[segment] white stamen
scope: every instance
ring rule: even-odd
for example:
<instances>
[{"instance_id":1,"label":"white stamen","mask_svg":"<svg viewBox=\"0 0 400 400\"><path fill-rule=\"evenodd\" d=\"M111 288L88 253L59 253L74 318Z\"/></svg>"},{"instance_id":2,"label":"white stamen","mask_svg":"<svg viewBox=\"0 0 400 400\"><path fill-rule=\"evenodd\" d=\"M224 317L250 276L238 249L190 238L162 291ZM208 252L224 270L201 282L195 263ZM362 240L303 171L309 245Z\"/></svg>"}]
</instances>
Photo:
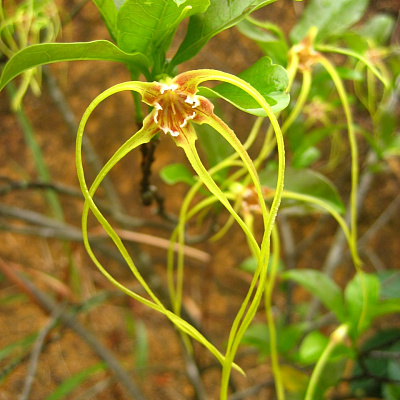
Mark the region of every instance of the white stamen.
<instances>
[{"instance_id":1,"label":"white stamen","mask_svg":"<svg viewBox=\"0 0 400 400\"><path fill-rule=\"evenodd\" d=\"M200 105L200 102L197 96L195 95L187 95L185 102L192 105L192 108L195 108Z\"/></svg>"},{"instance_id":2,"label":"white stamen","mask_svg":"<svg viewBox=\"0 0 400 400\"><path fill-rule=\"evenodd\" d=\"M154 121L157 125L158 123L158 112L159 110L163 110L162 106L157 102L155 102L154 107L156 111L155 115L154 116Z\"/></svg>"},{"instance_id":3,"label":"white stamen","mask_svg":"<svg viewBox=\"0 0 400 400\"><path fill-rule=\"evenodd\" d=\"M173 137L177 137L179 134L179 132L178 131L174 131L167 127L163 128L165 127L160 127L162 131L166 134L170 133Z\"/></svg>"},{"instance_id":4,"label":"white stamen","mask_svg":"<svg viewBox=\"0 0 400 400\"><path fill-rule=\"evenodd\" d=\"M192 120L196 115L196 114L194 111L193 114L185 118L183 123L179 126L182 128L187 125L187 121L190 120Z\"/></svg>"},{"instance_id":5,"label":"white stamen","mask_svg":"<svg viewBox=\"0 0 400 400\"><path fill-rule=\"evenodd\" d=\"M164 94L164 92L168 90L175 91L178 87L178 85L176 84L171 84L169 85L165 84L161 84L160 94Z\"/></svg>"}]
</instances>

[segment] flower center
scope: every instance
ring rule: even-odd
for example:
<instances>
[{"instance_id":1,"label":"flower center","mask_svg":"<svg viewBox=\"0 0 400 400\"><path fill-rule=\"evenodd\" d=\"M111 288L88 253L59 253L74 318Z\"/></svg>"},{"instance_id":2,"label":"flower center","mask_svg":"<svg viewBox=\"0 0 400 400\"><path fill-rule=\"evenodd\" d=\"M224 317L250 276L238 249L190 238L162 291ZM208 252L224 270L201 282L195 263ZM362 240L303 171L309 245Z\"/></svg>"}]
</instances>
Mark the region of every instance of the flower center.
<instances>
[{"instance_id":1,"label":"flower center","mask_svg":"<svg viewBox=\"0 0 400 400\"><path fill-rule=\"evenodd\" d=\"M188 121L194 119L196 116L195 108L199 106L200 102L196 95L191 95L178 90L178 85L174 84L161 84L160 95L154 103L155 110L154 121L165 134L169 133L173 136L177 136L182 132L182 128L186 126Z\"/></svg>"}]
</instances>

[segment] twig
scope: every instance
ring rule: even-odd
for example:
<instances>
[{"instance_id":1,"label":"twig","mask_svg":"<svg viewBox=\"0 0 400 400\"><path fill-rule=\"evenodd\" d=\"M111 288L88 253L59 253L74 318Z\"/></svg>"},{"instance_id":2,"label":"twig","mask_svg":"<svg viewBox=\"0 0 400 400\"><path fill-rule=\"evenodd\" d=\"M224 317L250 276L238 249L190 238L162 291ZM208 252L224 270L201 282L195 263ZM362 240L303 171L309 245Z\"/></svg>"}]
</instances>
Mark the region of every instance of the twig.
<instances>
[{"instance_id":1,"label":"twig","mask_svg":"<svg viewBox=\"0 0 400 400\"><path fill-rule=\"evenodd\" d=\"M38 226L17 226L0 224L0 229L9 231L11 232L48 238L55 238L81 242L82 238L81 230L73 226L53 219L36 212L2 204L0 202L0 215L8 217L13 217ZM123 240L141 244L145 244L164 249L168 249L170 244L169 240L154 236L137 232L133 232L121 229L116 231ZM207 253L189 246L184 245L182 250L186 256L200 261L206 263L210 261L210 255ZM98 243L103 242L109 236L105 233L93 234L89 236L90 240ZM179 244L174 245L174 251L179 251Z\"/></svg>"},{"instance_id":2,"label":"twig","mask_svg":"<svg viewBox=\"0 0 400 400\"><path fill-rule=\"evenodd\" d=\"M47 324L43 327L39 333L34 345L31 355L29 364L27 370L27 375L24 384L23 390L18 400L28 400L30 395L31 390L35 375L37 370L40 353L42 352L46 337L56 324L59 316L64 309L63 307L59 307L53 311Z\"/></svg>"},{"instance_id":3,"label":"twig","mask_svg":"<svg viewBox=\"0 0 400 400\"><path fill-rule=\"evenodd\" d=\"M0 187L0 196L8 194L16 190L35 190L33 189L45 190L50 189L58 193L75 197L83 198L81 191L74 187L59 183L38 181L18 181L12 180L5 176L0 176L0 181L4 181L6 183Z\"/></svg>"},{"instance_id":4,"label":"twig","mask_svg":"<svg viewBox=\"0 0 400 400\"><path fill-rule=\"evenodd\" d=\"M146 234L118 229L117 228L116 232L121 239L149 245L154 246L159 248L168 249L170 245L170 241L166 239ZM184 245L182 249L185 255L189 257L193 258L205 263L209 262L211 258L209 254L205 252L189 246ZM173 247L175 252L177 252L181 249L179 243L175 243Z\"/></svg>"},{"instance_id":5,"label":"twig","mask_svg":"<svg viewBox=\"0 0 400 400\"><path fill-rule=\"evenodd\" d=\"M1 267L3 271L7 270L9 275L14 275L13 281L20 281L20 285L22 285L29 290L31 296L35 298L37 303L48 313L52 315L59 315L59 319L82 338L91 348L107 365L115 374L133 399L138 400L145 400L145 398L134 382L132 377L127 372L120 364L113 354L98 341L96 337L80 324L73 314L73 313L67 310L60 309L60 306L39 289L32 283L18 274L14 273L7 263L0 259Z\"/></svg>"},{"instance_id":6,"label":"twig","mask_svg":"<svg viewBox=\"0 0 400 400\"><path fill-rule=\"evenodd\" d=\"M8 194L15 190L53 190L60 194L66 195L79 198L84 199L80 190L72 186L66 185L62 183L56 182L30 181L16 181L4 176L0 176L0 181L6 182L0 189L0 196ZM112 215L115 220L126 228L129 227L143 227L143 226L166 230L171 231L171 225L157 222L149 221L136 217L131 216L121 212L115 211L113 207L100 199L96 198L96 203L101 211Z\"/></svg>"}]
</instances>

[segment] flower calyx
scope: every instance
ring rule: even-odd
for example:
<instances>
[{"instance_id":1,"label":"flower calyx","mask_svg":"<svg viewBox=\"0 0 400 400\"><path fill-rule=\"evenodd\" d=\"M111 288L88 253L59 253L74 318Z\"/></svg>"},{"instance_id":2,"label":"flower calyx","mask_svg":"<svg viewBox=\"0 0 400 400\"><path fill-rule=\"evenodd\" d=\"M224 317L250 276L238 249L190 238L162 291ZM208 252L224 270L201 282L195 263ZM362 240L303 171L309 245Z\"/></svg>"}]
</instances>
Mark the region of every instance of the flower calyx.
<instances>
[{"instance_id":1,"label":"flower calyx","mask_svg":"<svg viewBox=\"0 0 400 400\"><path fill-rule=\"evenodd\" d=\"M148 104L155 107L151 114L153 121L165 134L169 134L174 137L184 134L187 130L188 121L192 121L200 124L203 123L205 118L213 113L213 105L209 100L201 96L196 95L197 89L197 85L181 85L179 81L182 80L182 74L173 79L168 78L160 82L154 82L151 89L143 93L143 101Z\"/></svg>"}]
</instances>

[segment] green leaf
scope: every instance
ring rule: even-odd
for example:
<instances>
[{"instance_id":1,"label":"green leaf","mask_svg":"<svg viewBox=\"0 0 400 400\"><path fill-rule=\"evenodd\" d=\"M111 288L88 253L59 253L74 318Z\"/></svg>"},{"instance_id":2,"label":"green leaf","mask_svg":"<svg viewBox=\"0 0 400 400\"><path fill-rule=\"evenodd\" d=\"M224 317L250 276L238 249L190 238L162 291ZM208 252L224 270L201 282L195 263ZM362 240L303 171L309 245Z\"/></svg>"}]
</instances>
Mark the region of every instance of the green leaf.
<instances>
[{"instance_id":1,"label":"green leaf","mask_svg":"<svg viewBox=\"0 0 400 400\"><path fill-rule=\"evenodd\" d=\"M250 84L262 94L274 112L280 111L288 105L289 101L289 94L285 93L288 83L288 76L286 70L282 67L273 63L269 57L263 57L249 68L238 75L241 78ZM225 99L236 107L248 113L258 116L266 116L265 112L258 103L248 94L241 89L228 83L222 83L211 89L203 87L199 88L199 94L208 97L217 97Z\"/></svg>"},{"instance_id":2,"label":"green leaf","mask_svg":"<svg viewBox=\"0 0 400 400\"><path fill-rule=\"evenodd\" d=\"M291 40L295 43L301 41L306 35L311 27L317 27L318 29L316 40L321 41L334 34L339 34L346 31L349 27L356 23L363 15L370 0L311 0L303 13L300 20L290 33Z\"/></svg>"},{"instance_id":3,"label":"green leaf","mask_svg":"<svg viewBox=\"0 0 400 400\"><path fill-rule=\"evenodd\" d=\"M400 397L400 385L396 384L385 384L383 387L383 394L385 399L388 400L398 400Z\"/></svg>"},{"instance_id":4,"label":"green leaf","mask_svg":"<svg viewBox=\"0 0 400 400\"><path fill-rule=\"evenodd\" d=\"M33 45L26 48L20 51L13 56L4 67L0 81L0 90L11 80L24 71L30 68L40 65L49 64L62 61L95 60L114 61L128 64L134 68L142 69L146 69L150 66L148 60L143 54L137 53L127 54L110 42L105 40L97 40L99 41L70 43L48 43Z\"/></svg>"},{"instance_id":5,"label":"green leaf","mask_svg":"<svg viewBox=\"0 0 400 400\"><path fill-rule=\"evenodd\" d=\"M210 5L205 13L193 15L190 19L187 31L185 38L171 62L171 66L176 66L190 59L199 52L204 45L214 36L224 30L233 26L249 14L254 11L277 0L211 0Z\"/></svg>"},{"instance_id":6,"label":"green leaf","mask_svg":"<svg viewBox=\"0 0 400 400\"><path fill-rule=\"evenodd\" d=\"M330 278L328 276L317 270L303 269L302 270L294 269L286 271L281 274L281 278L293 280L302 286L321 301L328 310L334 312L339 321L343 321L344 317L344 305L341 291L338 285Z\"/></svg>"},{"instance_id":7,"label":"green leaf","mask_svg":"<svg viewBox=\"0 0 400 400\"><path fill-rule=\"evenodd\" d=\"M369 326L375 316L379 298L380 284L378 277L373 274L369 274L362 272L356 275L348 284L345 289L345 297L346 319L351 325L351 331L354 336L359 334ZM361 314L362 316L363 308L365 311L363 326L359 327L358 326ZM366 295L365 300L363 297L362 285L363 283Z\"/></svg>"},{"instance_id":8,"label":"green leaf","mask_svg":"<svg viewBox=\"0 0 400 400\"><path fill-rule=\"evenodd\" d=\"M384 300L376 304L372 305L371 304L371 309L370 313L371 315L371 319L374 318L385 315L392 314L400 313L400 298L395 298L397 299L390 299Z\"/></svg>"},{"instance_id":9,"label":"green leaf","mask_svg":"<svg viewBox=\"0 0 400 400\"><path fill-rule=\"evenodd\" d=\"M301 323L294 323L289 325L285 325L279 324L277 327L277 349L280 354L286 357L288 356L288 352L294 348L298 343L300 339L304 334L307 324ZM242 344L246 344L254 347L259 351L262 356L267 356L270 352L270 346L269 329L267 323L253 323L246 331L242 339Z\"/></svg>"},{"instance_id":10,"label":"green leaf","mask_svg":"<svg viewBox=\"0 0 400 400\"><path fill-rule=\"evenodd\" d=\"M329 339L319 331L312 331L305 337L300 346L299 351L299 360L304 364L313 364L318 360L328 343Z\"/></svg>"},{"instance_id":11,"label":"green leaf","mask_svg":"<svg viewBox=\"0 0 400 400\"><path fill-rule=\"evenodd\" d=\"M264 323L256 323L249 326L242 338L241 343L247 345L255 347L259 351L262 356L266 356L270 354L270 337L269 332L268 325Z\"/></svg>"},{"instance_id":12,"label":"green leaf","mask_svg":"<svg viewBox=\"0 0 400 400\"><path fill-rule=\"evenodd\" d=\"M390 15L383 14L379 14L374 16L361 27L358 32L365 38L372 39L376 45L382 45L386 44L390 37L394 29L396 24L396 20Z\"/></svg>"},{"instance_id":13,"label":"green leaf","mask_svg":"<svg viewBox=\"0 0 400 400\"><path fill-rule=\"evenodd\" d=\"M388 365L390 360L386 358L377 358L370 354L370 350L392 351L392 347L398 346L400 338L400 333L397 327L386 330L379 330L371 337L366 340L362 345L359 352L364 354L361 367L359 360L357 361L352 372L352 375L359 378L352 381L350 385L352 392L359 394L360 398L369 397L371 396L381 398L381 381L372 377L373 376L380 378L388 378ZM385 397L386 400L390 400L391 396ZM398 396L393 399L398 399Z\"/></svg>"},{"instance_id":14,"label":"green leaf","mask_svg":"<svg viewBox=\"0 0 400 400\"><path fill-rule=\"evenodd\" d=\"M108 30L112 38L116 43L117 37L116 21L117 17L117 9L115 3L111 0L92 0L97 7Z\"/></svg>"},{"instance_id":15,"label":"green leaf","mask_svg":"<svg viewBox=\"0 0 400 400\"><path fill-rule=\"evenodd\" d=\"M327 389L338 384L343 377L344 373L345 373L346 365L348 361L348 357L342 355L338 357L333 360L328 361L324 367L320 377L319 376L318 388L316 392L321 394L321 399L326 399L326 396L322 396L322 394L326 392ZM341 350L345 350L343 344Z\"/></svg>"},{"instance_id":16,"label":"green leaf","mask_svg":"<svg viewBox=\"0 0 400 400\"><path fill-rule=\"evenodd\" d=\"M51 395L46 398L46 400L59 400L64 398L78 387L92 375L97 372L106 370L107 367L105 363L101 362L81 371L74 375L73 375L61 383L58 387Z\"/></svg>"},{"instance_id":17,"label":"green leaf","mask_svg":"<svg viewBox=\"0 0 400 400\"><path fill-rule=\"evenodd\" d=\"M285 171L285 192L288 197L292 198L291 194L306 195L309 199L308 203L312 207L317 208L321 211L321 207L311 202L314 198L316 202L322 201L339 213L343 213L345 208L336 189L328 179L318 172L308 169L295 169L288 166ZM274 188L277 180L277 172L265 169L259 173L261 185L271 188ZM288 200L284 201L283 205L287 204Z\"/></svg>"},{"instance_id":18,"label":"green leaf","mask_svg":"<svg viewBox=\"0 0 400 400\"><path fill-rule=\"evenodd\" d=\"M285 66L287 65L287 61L288 45L284 39L268 32L255 25L250 20L244 19L237 24L236 27L241 33L255 42L261 48L265 55L270 56L274 63Z\"/></svg>"},{"instance_id":19,"label":"green leaf","mask_svg":"<svg viewBox=\"0 0 400 400\"><path fill-rule=\"evenodd\" d=\"M119 10L117 18L118 38L118 46L123 50L129 52L139 52L147 55L151 57L160 52L165 53L169 46L176 30L180 22L188 16L206 11L209 5L209 0L184 0L180 1L168 0L126 0Z\"/></svg>"},{"instance_id":20,"label":"green leaf","mask_svg":"<svg viewBox=\"0 0 400 400\"><path fill-rule=\"evenodd\" d=\"M254 274L258 266L258 260L254 257L252 256L247 258L239 265L239 269L240 269L251 274Z\"/></svg>"},{"instance_id":21,"label":"green leaf","mask_svg":"<svg viewBox=\"0 0 400 400\"><path fill-rule=\"evenodd\" d=\"M170 185L174 185L174 184L183 182L191 186L195 183L195 180L192 173L188 169L186 166L180 163L175 163L166 166L160 171L160 176L164 182Z\"/></svg>"}]
</instances>

